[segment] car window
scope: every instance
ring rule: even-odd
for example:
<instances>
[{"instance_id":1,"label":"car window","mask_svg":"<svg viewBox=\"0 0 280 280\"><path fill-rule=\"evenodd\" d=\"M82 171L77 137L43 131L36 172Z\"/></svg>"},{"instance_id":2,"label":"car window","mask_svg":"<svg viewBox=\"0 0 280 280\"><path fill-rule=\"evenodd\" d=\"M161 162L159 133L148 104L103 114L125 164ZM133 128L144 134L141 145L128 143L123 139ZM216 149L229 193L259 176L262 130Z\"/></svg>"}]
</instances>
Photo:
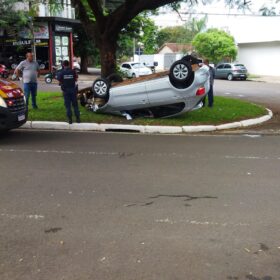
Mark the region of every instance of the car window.
<instances>
[{"instance_id":1,"label":"car window","mask_svg":"<svg viewBox=\"0 0 280 280\"><path fill-rule=\"evenodd\" d=\"M223 69L224 65L222 65L224 64L220 65L216 68L219 69Z\"/></svg>"},{"instance_id":2,"label":"car window","mask_svg":"<svg viewBox=\"0 0 280 280\"><path fill-rule=\"evenodd\" d=\"M139 68L144 66L139 63L133 63L131 64L133 68Z\"/></svg>"},{"instance_id":3,"label":"car window","mask_svg":"<svg viewBox=\"0 0 280 280\"><path fill-rule=\"evenodd\" d=\"M131 66L128 64L122 64L123 69L124 68L131 69Z\"/></svg>"},{"instance_id":4,"label":"car window","mask_svg":"<svg viewBox=\"0 0 280 280\"><path fill-rule=\"evenodd\" d=\"M235 64L234 66L238 68L244 68L246 67L242 64Z\"/></svg>"},{"instance_id":5,"label":"car window","mask_svg":"<svg viewBox=\"0 0 280 280\"><path fill-rule=\"evenodd\" d=\"M231 69L231 65L229 64L225 64L224 69Z\"/></svg>"}]
</instances>

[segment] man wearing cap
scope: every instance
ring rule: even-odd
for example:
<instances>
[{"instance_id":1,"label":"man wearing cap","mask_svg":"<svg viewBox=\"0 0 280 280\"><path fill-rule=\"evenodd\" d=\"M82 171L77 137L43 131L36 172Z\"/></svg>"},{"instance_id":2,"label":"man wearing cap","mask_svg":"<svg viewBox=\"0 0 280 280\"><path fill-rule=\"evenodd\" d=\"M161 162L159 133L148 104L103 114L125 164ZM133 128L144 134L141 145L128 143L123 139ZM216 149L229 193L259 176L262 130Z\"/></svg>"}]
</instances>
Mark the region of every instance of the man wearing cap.
<instances>
[{"instance_id":1,"label":"man wearing cap","mask_svg":"<svg viewBox=\"0 0 280 280\"><path fill-rule=\"evenodd\" d=\"M70 68L70 64L68 60L64 60L62 64L64 69L60 71L57 78L61 87L63 93L65 108L66 106L66 113L68 120L69 124L72 124L72 105L73 107L76 118L77 123L80 123L80 114L78 106L77 95L77 88L76 84L77 80L77 76L76 71Z\"/></svg>"}]
</instances>

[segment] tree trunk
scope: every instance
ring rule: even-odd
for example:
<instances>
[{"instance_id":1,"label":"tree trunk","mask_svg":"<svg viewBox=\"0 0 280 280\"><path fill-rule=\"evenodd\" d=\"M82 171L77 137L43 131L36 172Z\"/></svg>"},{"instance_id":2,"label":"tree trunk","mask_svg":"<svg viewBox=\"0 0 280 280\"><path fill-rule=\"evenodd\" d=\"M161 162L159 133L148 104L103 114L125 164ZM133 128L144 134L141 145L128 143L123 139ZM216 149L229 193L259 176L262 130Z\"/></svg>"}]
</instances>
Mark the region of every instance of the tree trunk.
<instances>
[{"instance_id":1,"label":"tree trunk","mask_svg":"<svg viewBox=\"0 0 280 280\"><path fill-rule=\"evenodd\" d=\"M81 54L81 73L86 74L88 74L88 56L84 54Z\"/></svg>"},{"instance_id":2,"label":"tree trunk","mask_svg":"<svg viewBox=\"0 0 280 280\"><path fill-rule=\"evenodd\" d=\"M108 36L103 36L101 40L98 43L98 47L100 51L101 67L101 76L104 78L115 72L117 67L116 56L117 45L116 40L112 39L112 37Z\"/></svg>"}]
</instances>

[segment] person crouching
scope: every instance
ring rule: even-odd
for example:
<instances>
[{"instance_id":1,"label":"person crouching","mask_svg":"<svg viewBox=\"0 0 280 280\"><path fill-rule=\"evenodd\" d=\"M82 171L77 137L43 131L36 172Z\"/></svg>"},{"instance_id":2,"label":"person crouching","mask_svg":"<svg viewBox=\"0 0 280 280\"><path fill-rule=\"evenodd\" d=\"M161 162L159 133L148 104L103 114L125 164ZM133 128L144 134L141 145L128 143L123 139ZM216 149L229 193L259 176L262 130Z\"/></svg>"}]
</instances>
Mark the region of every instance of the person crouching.
<instances>
[{"instance_id":1,"label":"person crouching","mask_svg":"<svg viewBox=\"0 0 280 280\"><path fill-rule=\"evenodd\" d=\"M62 64L63 68L58 74L57 78L61 87L63 93L65 108L66 106L66 113L68 120L69 124L72 124L72 105L73 107L76 118L77 123L80 123L80 112L78 107L77 94L77 87L76 83L78 78L76 73L75 70L71 69L69 65L70 65L68 60L64 60Z\"/></svg>"}]
</instances>

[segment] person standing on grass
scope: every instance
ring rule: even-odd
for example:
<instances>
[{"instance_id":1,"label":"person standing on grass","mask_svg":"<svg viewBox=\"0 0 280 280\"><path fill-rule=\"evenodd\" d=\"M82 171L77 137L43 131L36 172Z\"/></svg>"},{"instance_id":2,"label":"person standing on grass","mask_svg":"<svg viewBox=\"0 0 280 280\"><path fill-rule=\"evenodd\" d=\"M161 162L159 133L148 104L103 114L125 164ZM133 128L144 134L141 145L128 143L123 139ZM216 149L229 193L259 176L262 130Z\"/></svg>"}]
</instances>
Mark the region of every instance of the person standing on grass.
<instances>
[{"instance_id":1,"label":"person standing on grass","mask_svg":"<svg viewBox=\"0 0 280 280\"><path fill-rule=\"evenodd\" d=\"M37 102L36 103L37 89L37 78L38 78L40 74L40 70L39 65L33 58L33 53L31 52L27 52L26 56L26 60L22 61L16 68L14 74L15 78L19 77L21 71L23 80L24 88L24 93L26 100L27 107L28 107L30 94L31 94L32 104L33 109L38 109Z\"/></svg>"},{"instance_id":2,"label":"person standing on grass","mask_svg":"<svg viewBox=\"0 0 280 280\"><path fill-rule=\"evenodd\" d=\"M72 124L72 105L74 110L74 111L76 118L77 123L80 123L80 114L78 106L77 95L77 88L76 84L77 80L77 76L76 71L70 68L70 64L68 60L64 60L62 64L63 68L59 73L57 78L61 87L63 93L65 108L66 106L66 113L68 120L69 124Z\"/></svg>"},{"instance_id":3,"label":"person standing on grass","mask_svg":"<svg viewBox=\"0 0 280 280\"><path fill-rule=\"evenodd\" d=\"M208 66L209 70L210 78L210 86L209 90L207 94L208 98L208 107L212 108L214 103L214 94L213 90L215 74L215 69L211 66L209 65L209 61L208 59L204 59L203 63L207 66ZM203 106L205 106L205 102L206 96L203 100Z\"/></svg>"}]
</instances>

